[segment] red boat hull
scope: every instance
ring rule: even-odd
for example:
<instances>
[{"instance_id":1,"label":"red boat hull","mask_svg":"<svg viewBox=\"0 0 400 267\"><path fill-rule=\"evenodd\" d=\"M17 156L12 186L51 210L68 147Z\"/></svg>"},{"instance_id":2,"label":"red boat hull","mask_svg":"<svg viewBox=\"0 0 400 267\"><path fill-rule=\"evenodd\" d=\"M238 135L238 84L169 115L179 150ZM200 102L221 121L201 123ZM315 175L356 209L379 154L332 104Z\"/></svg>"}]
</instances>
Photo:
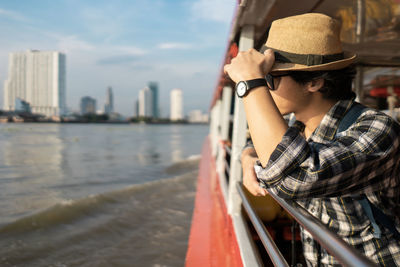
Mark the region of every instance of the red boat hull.
<instances>
[{"instance_id":1,"label":"red boat hull","mask_svg":"<svg viewBox=\"0 0 400 267\"><path fill-rule=\"evenodd\" d=\"M201 161L199 167L199 174L197 184L197 190L194 210L187 254L186 257L186 266L192 267L193 266L243 266L238 246L233 227L231 218L228 214L224 199L220 187L215 161L211 153L210 141L207 137L203 145Z\"/></svg>"}]
</instances>

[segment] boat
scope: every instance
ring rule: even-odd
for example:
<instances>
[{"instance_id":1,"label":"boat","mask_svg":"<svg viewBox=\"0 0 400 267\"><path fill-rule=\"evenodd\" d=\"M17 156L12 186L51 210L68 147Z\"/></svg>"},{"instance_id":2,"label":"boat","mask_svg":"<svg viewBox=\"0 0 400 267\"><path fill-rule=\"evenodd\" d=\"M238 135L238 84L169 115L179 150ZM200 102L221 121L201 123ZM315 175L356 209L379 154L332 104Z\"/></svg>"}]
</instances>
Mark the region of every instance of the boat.
<instances>
[{"instance_id":1,"label":"boat","mask_svg":"<svg viewBox=\"0 0 400 267\"><path fill-rule=\"evenodd\" d=\"M22 118L22 117L18 115L15 115L11 117L11 121L17 123L22 123L24 122L24 118Z\"/></svg>"},{"instance_id":2,"label":"boat","mask_svg":"<svg viewBox=\"0 0 400 267\"><path fill-rule=\"evenodd\" d=\"M299 224L307 229L320 244L345 266L376 266L370 260L356 251L293 201L280 199L271 192L267 197L252 197L241 184L242 178L241 166L239 160L241 151L249 137L243 104L234 92L234 84L223 72L222 67L240 52L253 48L260 50L267 39L269 26L275 19L311 12L323 13L342 21L341 37L345 49L358 55L356 66L357 73L354 82L354 88L358 101L369 106L379 107L382 97L375 97L368 93L384 75L398 75L400 68L400 0L305 0L301 1L279 0L239 0L231 26L224 57L210 107L210 132L204 141L197 183L197 190L187 253L185 263L188 267L197 266L305 266L299 234Z\"/></svg>"},{"instance_id":3,"label":"boat","mask_svg":"<svg viewBox=\"0 0 400 267\"><path fill-rule=\"evenodd\" d=\"M7 116L0 116L0 123L8 123L10 120L11 119Z\"/></svg>"}]
</instances>

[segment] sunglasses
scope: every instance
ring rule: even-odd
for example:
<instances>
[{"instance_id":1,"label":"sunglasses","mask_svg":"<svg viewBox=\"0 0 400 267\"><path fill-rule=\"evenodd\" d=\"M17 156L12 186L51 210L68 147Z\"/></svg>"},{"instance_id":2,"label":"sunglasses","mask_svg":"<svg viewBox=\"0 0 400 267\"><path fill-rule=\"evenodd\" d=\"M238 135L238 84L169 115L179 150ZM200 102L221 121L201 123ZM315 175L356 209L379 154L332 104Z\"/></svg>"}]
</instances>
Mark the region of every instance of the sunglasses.
<instances>
[{"instance_id":1,"label":"sunglasses","mask_svg":"<svg viewBox=\"0 0 400 267\"><path fill-rule=\"evenodd\" d=\"M274 82L274 78L279 78L285 76L289 76L290 74L288 73L284 73L286 74L282 74L276 75L268 74L265 76L266 82L267 80L267 85L269 89L269 90L273 91L277 89L275 86Z\"/></svg>"}]
</instances>

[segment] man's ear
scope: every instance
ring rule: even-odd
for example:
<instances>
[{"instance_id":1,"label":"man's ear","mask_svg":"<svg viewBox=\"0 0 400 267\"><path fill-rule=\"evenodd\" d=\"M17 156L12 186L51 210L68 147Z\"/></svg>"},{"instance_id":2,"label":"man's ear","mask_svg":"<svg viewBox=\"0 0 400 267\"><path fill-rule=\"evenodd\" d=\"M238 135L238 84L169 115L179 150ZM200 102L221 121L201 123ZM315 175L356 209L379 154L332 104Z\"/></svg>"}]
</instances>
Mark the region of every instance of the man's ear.
<instances>
[{"instance_id":1,"label":"man's ear","mask_svg":"<svg viewBox=\"0 0 400 267\"><path fill-rule=\"evenodd\" d=\"M309 92L316 92L318 91L323 87L324 83L324 79L320 78L321 79L312 80L312 81L308 83L308 88L307 88Z\"/></svg>"}]
</instances>

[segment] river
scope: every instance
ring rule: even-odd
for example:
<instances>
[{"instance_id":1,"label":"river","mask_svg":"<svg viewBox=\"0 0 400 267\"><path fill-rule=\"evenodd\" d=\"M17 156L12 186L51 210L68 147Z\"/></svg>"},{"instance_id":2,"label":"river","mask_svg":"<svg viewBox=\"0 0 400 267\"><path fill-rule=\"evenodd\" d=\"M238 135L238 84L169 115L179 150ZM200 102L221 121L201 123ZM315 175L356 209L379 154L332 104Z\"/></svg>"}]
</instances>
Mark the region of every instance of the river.
<instances>
[{"instance_id":1,"label":"river","mask_svg":"<svg viewBox=\"0 0 400 267\"><path fill-rule=\"evenodd\" d=\"M0 266L183 266L186 251L194 200L198 163L202 145L208 132L208 125L82 124L0 124Z\"/></svg>"}]
</instances>

